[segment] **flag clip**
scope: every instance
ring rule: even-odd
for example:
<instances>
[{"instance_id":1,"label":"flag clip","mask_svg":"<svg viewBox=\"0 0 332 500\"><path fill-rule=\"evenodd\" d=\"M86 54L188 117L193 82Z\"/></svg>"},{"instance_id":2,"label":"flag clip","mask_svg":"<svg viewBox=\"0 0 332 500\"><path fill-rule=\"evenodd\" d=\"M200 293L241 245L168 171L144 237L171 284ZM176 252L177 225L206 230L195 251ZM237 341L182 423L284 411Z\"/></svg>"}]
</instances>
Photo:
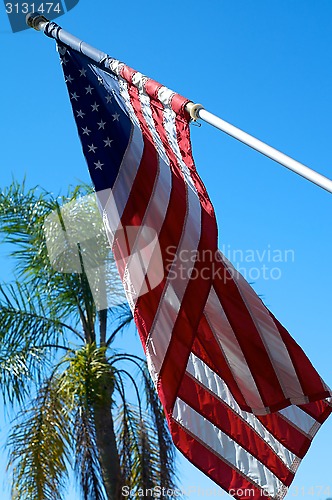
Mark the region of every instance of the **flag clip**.
<instances>
[{"instance_id":1,"label":"flag clip","mask_svg":"<svg viewBox=\"0 0 332 500\"><path fill-rule=\"evenodd\" d=\"M193 121L197 121L199 118L198 113L200 109L204 109L202 105L200 104L194 104L193 102L189 102L186 106L186 109L188 113L189 113L192 120Z\"/></svg>"}]
</instances>

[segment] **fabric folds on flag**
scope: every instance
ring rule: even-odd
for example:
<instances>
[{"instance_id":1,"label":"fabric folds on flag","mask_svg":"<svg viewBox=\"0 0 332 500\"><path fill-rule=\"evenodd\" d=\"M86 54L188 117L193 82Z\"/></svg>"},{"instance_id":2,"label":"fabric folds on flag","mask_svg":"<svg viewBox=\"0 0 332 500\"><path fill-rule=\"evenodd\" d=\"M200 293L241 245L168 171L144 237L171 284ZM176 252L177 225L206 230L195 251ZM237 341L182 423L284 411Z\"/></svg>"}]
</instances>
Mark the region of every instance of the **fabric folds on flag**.
<instances>
[{"instance_id":1,"label":"fabric folds on flag","mask_svg":"<svg viewBox=\"0 0 332 500\"><path fill-rule=\"evenodd\" d=\"M146 355L150 372L165 410L174 442L185 456L220 486L237 498L282 498L319 427L331 412L330 391L299 346L263 303L251 287L218 249L216 220L211 202L194 165L189 134L189 117L185 109L188 100L110 57L99 65L68 47L60 46L61 61L84 154L97 192L109 238Z\"/></svg>"}]
</instances>

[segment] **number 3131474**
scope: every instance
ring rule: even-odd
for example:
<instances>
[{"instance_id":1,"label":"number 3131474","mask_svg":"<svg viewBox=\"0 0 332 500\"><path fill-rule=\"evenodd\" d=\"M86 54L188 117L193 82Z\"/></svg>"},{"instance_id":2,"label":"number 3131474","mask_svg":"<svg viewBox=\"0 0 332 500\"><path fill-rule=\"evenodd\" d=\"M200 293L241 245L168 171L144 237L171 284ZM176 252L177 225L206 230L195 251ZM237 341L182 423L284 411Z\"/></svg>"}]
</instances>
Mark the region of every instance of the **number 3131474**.
<instances>
[{"instance_id":1,"label":"number 3131474","mask_svg":"<svg viewBox=\"0 0 332 500\"><path fill-rule=\"evenodd\" d=\"M7 14L26 14L34 12L38 12L42 14L46 14L55 13L59 14L63 12L62 7L60 3L46 2L42 3L6 3L6 10Z\"/></svg>"}]
</instances>

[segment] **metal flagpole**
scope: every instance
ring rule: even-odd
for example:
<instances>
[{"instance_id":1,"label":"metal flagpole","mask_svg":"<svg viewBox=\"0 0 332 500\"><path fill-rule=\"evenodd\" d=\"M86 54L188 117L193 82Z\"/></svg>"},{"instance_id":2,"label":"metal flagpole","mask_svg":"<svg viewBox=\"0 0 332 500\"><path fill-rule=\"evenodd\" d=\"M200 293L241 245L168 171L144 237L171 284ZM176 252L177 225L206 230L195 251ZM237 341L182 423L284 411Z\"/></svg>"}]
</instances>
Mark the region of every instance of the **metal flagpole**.
<instances>
[{"instance_id":1,"label":"metal flagpole","mask_svg":"<svg viewBox=\"0 0 332 500\"><path fill-rule=\"evenodd\" d=\"M332 193L332 180L326 177L256 138L207 111L201 104L187 103L186 109L194 121L200 119L217 128L280 164L298 174L331 193ZM28 14L26 21L29 26L39 31L43 31L48 36L60 41L66 45L84 54L99 64L109 57L107 54L87 44L64 30L55 23L51 22L41 15L36 13L32 14Z\"/></svg>"},{"instance_id":2,"label":"metal flagpole","mask_svg":"<svg viewBox=\"0 0 332 500\"><path fill-rule=\"evenodd\" d=\"M305 178L326 190L332 193L332 180L320 174L314 170L304 165L296 160L272 147L247 133L207 111L201 106L201 105L189 103L187 109L193 120L200 118L206 122L240 141L268 157Z\"/></svg>"}]
</instances>

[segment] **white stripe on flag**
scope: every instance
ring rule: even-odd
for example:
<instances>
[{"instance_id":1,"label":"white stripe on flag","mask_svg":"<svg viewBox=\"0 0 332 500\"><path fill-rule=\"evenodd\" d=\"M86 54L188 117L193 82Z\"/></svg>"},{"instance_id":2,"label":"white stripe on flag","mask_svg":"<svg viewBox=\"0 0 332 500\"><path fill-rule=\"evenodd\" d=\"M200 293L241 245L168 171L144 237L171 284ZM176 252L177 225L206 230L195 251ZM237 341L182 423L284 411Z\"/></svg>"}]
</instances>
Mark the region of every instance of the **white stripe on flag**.
<instances>
[{"instance_id":1,"label":"white stripe on flag","mask_svg":"<svg viewBox=\"0 0 332 500\"><path fill-rule=\"evenodd\" d=\"M149 336L146 343L146 355L148 359L148 365L155 383L156 383L161 367L163 363L183 297L189 281L194 264L192 261L184 262L177 258L175 258L170 269L164 291L159 304ZM197 194L190 189L187 189L187 215L178 249L178 255L181 255L181 251L189 249L197 250L201 234L201 206Z\"/></svg>"},{"instance_id":2,"label":"white stripe on flag","mask_svg":"<svg viewBox=\"0 0 332 500\"><path fill-rule=\"evenodd\" d=\"M121 227L120 221L129 197L131 190L133 184L140 165L144 148L143 138L139 123L131 105L130 99L126 82L120 80L120 88L121 94L125 102L132 124L132 131L130 140L120 166L119 172L114 184L113 188L110 192L109 198L104 210L104 214L106 214L108 223L106 228L111 232L110 237L115 231Z\"/></svg>"},{"instance_id":3,"label":"white stripe on flag","mask_svg":"<svg viewBox=\"0 0 332 500\"><path fill-rule=\"evenodd\" d=\"M178 164L181 169L185 181L190 189L198 196L197 191L195 185L191 176L190 170L184 162L182 156L177 139L176 134L174 134L174 130L176 130L176 114L173 110L169 108L165 108L164 113L164 120L163 124L167 134L168 141L172 148L177 158Z\"/></svg>"},{"instance_id":4,"label":"white stripe on flag","mask_svg":"<svg viewBox=\"0 0 332 500\"><path fill-rule=\"evenodd\" d=\"M208 420L202 416L180 399L178 398L175 403L173 414L173 418L194 437L205 446L213 450L220 459L239 471L260 488L264 489L268 495L275 497L280 490L283 489L283 483L266 467L258 460Z\"/></svg>"},{"instance_id":5,"label":"white stripe on flag","mask_svg":"<svg viewBox=\"0 0 332 500\"><path fill-rule=\"evenodd\" d=\"M307 398L305 397L291 358L278 330L269 313L269 312L251 286L224 256L222 256L224 262L232 277L247 308L261 338L274 368L277 377L285 395L294 404L303 404L308 402Z\"/></svg>"},{"instance_id":6,"label":"white stripe on flag","mask_svg":"<svg viewBox=\"0 0 332 500\"><path fill-rule=\"evenodd\" d=\"M222 352L242 394L250 408L260 408L264 406L257 387L237 339L216 293L212 286L210 292L204 313L213 334L217 341L221 351Z\"/></svg>"},{"instance_id":7,"label":"white stripe on flag","mask_svg":"<svg viewBox=\"0 0 332 500\"><path fill-rule=\"evenodd\" d=\"M149 341L146 345L146 352L148 368L151 376L155 385L157 385L159 375L170 341L172 332L181 304L172 286L168 284L166 292L161 300L162 305L156 315L159 318L149 336ZM157 329L162 327L163 328L162 332Z\"/></svg>"},{"instance_id":8,"label":"white stripe on flag","mask_svg":"<svg viewBox=\"0 0 332 500\"><path fill-rule=\"evenodd\" d=\"M254 415L241 410L224 381L214 372L199 358L192 353L188 361L187 372L202 385L228 406L251 427L253 431L257 433L261 439L265 441L270 446L273 451L292 472L294 462L298 468L299 458L291 452L280 443L265 427Z\"/></svg>"},{"instance_id":9,"label":"white stripe on flag","mask_svg":"<svg viewBox=\"0 0 332 500\"><path fill-rule=\"evenodd\" d=\"M149 336L146 343L146 353L149 369L153 379L156 384L168 348L172 333L186 288L190 278L193 266L192 261L184 263L179 259L176 258L173 262L168 276L163 295L160 301ZM177 253L181 256L181 251L189 248L195 251L199 244L201 233L201 207L196 189L191 179L189 170L183 161L177 141L175 117L175 112L165 107L163 124L167 134L168 143L176 156L184 178L187 194L187 208L186 219ZM182 273L184 264L188 264L185 270L185 277ZM164 148L162 147L162 151L164 154Z\"/></svg>"},{"instance_id":10,"label":"white stripe on flag","mask_svg":"<svg viewBox=\"0 0 332 500\"><path fill-rule=\"evenodd\" d=\"M296 406L290 406L280 410L279 413L292 423L301 431L307 435L308 437L312 438L317 431L320 426L319 422L318 422L300 408Z\"/></svg>"},{"instance_id":11,"label":"white stripe on flag","mask_svg":"<svg viewBox=\"0 0 332 500\"><path fill-rule=\"evenodd\" d=\"M144 243L144 235L146 228L152 228L156 238L157 239L164 221L169 203L171 190L171 172L168 159L164 149L163 145L155 127L150 106L150 98L146 95L140 92L139 96L141 103L142 114L153 138L155 146L158 151L158 171L151 196L148 204L140 227L137 233L136 239L131 249L131 255L127 263L124 275L124 285L127 292L131 289L132 293L127 293L127 297L132 310L134 309L142 287L146 288L146 280L145 280L148 264L143 270L139 260L137 260L137 250L140 254L140 258L144 257L138 248L147 247L149 241Z\"/></svg>"}]
</instances>

